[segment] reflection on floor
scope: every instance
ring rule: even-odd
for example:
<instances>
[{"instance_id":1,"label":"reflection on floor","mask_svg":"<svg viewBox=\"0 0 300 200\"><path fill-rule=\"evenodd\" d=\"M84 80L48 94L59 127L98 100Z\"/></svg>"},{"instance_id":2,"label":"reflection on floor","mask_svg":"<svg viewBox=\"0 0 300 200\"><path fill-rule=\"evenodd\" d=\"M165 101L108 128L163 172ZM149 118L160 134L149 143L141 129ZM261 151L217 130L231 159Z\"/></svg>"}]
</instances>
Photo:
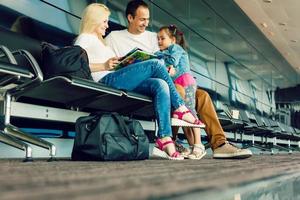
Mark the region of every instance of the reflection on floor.
<instances>
[{"instance_id":1,"label":"reflection on floor","mask_svg":"<svg viewBox=\"0 0 300 200\"><path fill-rule=\"evenodd\" d=\"M243 160L214 160L209 156L199 161L186 160L182 161L153 160L124 162L74 162L67 160L61 160L54 162L47 162L44 160L37 160L31 163L23 163L19 160L14 159L12 160L4 159L0 160L0 189L1 199L85 199L229 199L235 200L262 199L300 199L300 154L295 154L289 155L256 155L249 159Z\"/></svg>"},{"instance_id":2,"label":"reflection on floor","mask_svg":"<svg viewBox=\"0 0 300 200\"><path fill-rule=\"evenodd\" d=\"M216 191L212 190L204 191L196 191L176 197L170 197L165 199L179 200L184 199L199 199L200 196L202 200L203 199L216 200L284 200L296 200L300 199L300 173L283 174L277 175L266 178L259 180L255 180L249 183L242 184L234 186L230 188L220 189Z\"/></svg>"}]
</instances>

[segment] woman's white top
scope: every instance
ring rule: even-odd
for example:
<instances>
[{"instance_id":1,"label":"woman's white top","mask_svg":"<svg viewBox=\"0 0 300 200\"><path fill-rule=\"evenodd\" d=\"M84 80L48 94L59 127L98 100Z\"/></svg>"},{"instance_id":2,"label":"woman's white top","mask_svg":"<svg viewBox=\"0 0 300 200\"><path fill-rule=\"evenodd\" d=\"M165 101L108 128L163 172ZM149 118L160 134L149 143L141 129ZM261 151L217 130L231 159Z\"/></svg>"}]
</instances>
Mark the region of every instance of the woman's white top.
<instances>
[{"instance_id":1,"label":"woman's white top","mask_svg":"<svg viewBox=\"0 0 300 200\"><path fill-rule=\"evenodd\" d=\"M105 45L101 40L99 40L97 36L93 34L83 33L78 36L75 42L75 45L78 45L84 49L87 53L90 65L91 64L104 63L109 59L116 56L110 47ZM97 72L92 72L92 76L95 82L96 81L97 82L102 78L109 73L113 72L111 71L101 71Z\"/></svg>"}]
</instances>

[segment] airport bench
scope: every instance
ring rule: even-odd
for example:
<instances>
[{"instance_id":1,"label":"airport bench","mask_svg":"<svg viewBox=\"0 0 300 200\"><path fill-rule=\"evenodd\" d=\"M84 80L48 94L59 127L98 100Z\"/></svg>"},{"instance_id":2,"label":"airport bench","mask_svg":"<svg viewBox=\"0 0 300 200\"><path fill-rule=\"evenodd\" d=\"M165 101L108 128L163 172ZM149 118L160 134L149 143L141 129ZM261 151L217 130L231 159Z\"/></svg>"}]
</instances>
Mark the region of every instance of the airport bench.
<instances>
[{"instance_id":1,"label":"airport bench","mask_svg":"<svg viewBox=\"0 0 300 200\"><path fill-rule=\"evenodd\" d=\"M33 75L32 79L23 83L5 93L5 98L4 103L6 108L5 112L4 129L8 133L20 139L33 144L50 150L50 154L51 158L55 157L55 146L42 139L28 136L24 137L25 133L10 123L10 114L12 111L14 101L25 103L33 109L36 105L45 106L52 108L59 108L63 117L57 116L56 121L65 122L65 117L64 110L86 114L90 112L101 111L117 112L121 114L133 117L137 119L155 120L155 113L153 107L152 99L147 96L133 92L122 91L90 80L67 76L57 76L43 81L43 74L39 66L41 50L39 42L28 38L30 47L27 49L27 37L5 30L0 29L0 44L6 45L13 50L14 57L16 57L17 63L20 68L23 66ZM2 33L5 37L1 37ZM30 155L26 155L28 158ZM36 55L37 57L31 56Z\"/></svg>"},{"instance_id":2,"label":"airport bench","mask_svg":"<svg viewBox=\"0 0 300 200\"><path fill-rule=\"evenodd\" d=\"M18 148L21 145L12 145L12 142L7 142L8 140L12 141L11 136L50 150L50 156L55 157L55 146L39 138L33 137L24 137L24 135L30 135L24 133L14 126L10 124L10 115L13 102L24 102L30 105L31 100L35 100L33 106L39 105L70 110L74 112L81 112L110 111L145 119L153 119L154 115L152 99L146 96L132 92L127 92L109 87L103 84L88 80L72 77L67 77L59 76L47 80L43 80L43 75L39 67L40 56L41 50L39 42L28 37L0 28L0 44L7 46L11 49L14 55L9 57L8 62L0 61L0 82L1 86L7 86L15 83L15 87L9 89L4 92L3 111L4 119L2 124L4 124L2 138L9 137L8 139L0 139L3 142ZM26 158L31 159L30 148L26 153ZM23 83L20 78L25 78ZM58 116L57 121L62 120ZM8 57L3 54L3 58ZM17 59L13 60L14 56ZM24 147L18 149L24 149Z\"/></svg>"},{"instance_id":3,"label":"airport bench","mask_svg":"<svg viewBox=\"0 0 300 200\"><path fill-rule=\"evenodd\" d=\"M11 89L18 86L17 85L16 83L20 81L20 79L24 78L29 79L33 78L33 74L28 70L27 70L23 68L24 67L16 66L17 62L15 58L11 52L4 46L0 46L0 83L1 93L6 97L7 97L9 89ZM31 154L32 150L30 146L9 134L6 128L5 123L7 123L7 118L2 118L2 121L0 133L0 141L4 143L14 147L25 151L25 158L27 159L31 159L32 155ZM6 106L7 107L3 107L3 110L8 107Z\"/></svg>"}]
</instances>

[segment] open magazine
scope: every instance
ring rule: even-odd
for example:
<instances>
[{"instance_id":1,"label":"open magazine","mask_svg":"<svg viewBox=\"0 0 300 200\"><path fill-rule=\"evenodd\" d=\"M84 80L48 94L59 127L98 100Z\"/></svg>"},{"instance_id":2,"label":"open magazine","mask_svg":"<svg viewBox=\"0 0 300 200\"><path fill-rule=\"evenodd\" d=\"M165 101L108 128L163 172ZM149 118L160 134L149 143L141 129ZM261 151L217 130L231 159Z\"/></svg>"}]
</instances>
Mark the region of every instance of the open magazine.
<instances>
[{"instance_id":1,"label":"open magazine","mask_svg":"<svg viewBox=\"0 0 300 200\"><path fill-rule=\"evenodd\" d=\"M157 56L153 54L151 54L142 50L138 48L135 48L132 50L120 59L120 63L113 69L116 70L117 70L131 64L140 62L154 58L157 58Z\"/></svg>"}]
</instances>

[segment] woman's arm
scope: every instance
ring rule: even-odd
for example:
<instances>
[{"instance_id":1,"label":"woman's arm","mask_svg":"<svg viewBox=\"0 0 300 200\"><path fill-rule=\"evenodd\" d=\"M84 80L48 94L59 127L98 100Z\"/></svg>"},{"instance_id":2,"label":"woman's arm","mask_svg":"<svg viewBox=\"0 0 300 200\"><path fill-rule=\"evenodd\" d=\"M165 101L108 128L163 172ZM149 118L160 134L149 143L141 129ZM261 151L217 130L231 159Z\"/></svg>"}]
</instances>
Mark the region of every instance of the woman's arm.
<instances>
[{"instance_id":1,"label":"woman's arm","mask_svg":"<svg viewBox=\"0 0 300 200\"><path fill-rule=\"evenodd\" d=\"M104 63L90 63L90 66L91 72L108 71L113 69L119 62L119 61L118 57L114 57L109 59Z\"/></svg>"}]
</instances>

